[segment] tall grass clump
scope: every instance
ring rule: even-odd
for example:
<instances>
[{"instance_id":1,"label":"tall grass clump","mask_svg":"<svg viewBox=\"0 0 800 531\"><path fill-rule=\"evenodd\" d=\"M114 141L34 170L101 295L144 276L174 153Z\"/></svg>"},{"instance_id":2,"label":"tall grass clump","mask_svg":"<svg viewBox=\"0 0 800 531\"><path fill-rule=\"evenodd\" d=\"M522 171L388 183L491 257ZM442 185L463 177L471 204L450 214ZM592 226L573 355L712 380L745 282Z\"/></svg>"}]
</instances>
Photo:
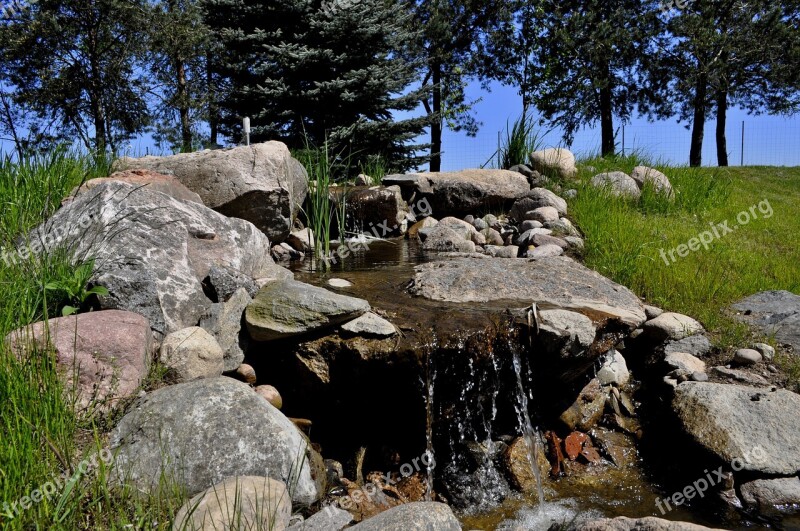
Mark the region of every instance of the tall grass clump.
<instances>
[{"instance_id":1,"label":"tall grass clump","mask_svg":"<svg viewBox=\"0 0 800 531\"><path fill-rule=\"evenodd\" d=\"M507 121L506 130L496 153L498 168L507 169L517 165L529 164L529 155L542 147L543 141L545 135L541 135L534 118L524 114L512 124Z\"/></svg>"},{"instance_id":2,"label":"tall grass clump","mask_svg":"<svg viewBox=\"0 0 800 531\"><path fill-rule=\"evenodd\" d=\"M345 218L347 194L346 187L341 191L339 197L334 197L331 188L335 184L337 176L347 168L346 162L340 160L340 156L333 153L330 143L326 141L321 148L312 147L307 141L306 148L295 155L307 170L308 176L309 191L305 206L303 210L308 226L314 232L315 248L315 258L319 260L331 255L331 242L335 230L340 227L342 236L345 223Z\"/></svg>"},{"instance_id":3,"label":"tall grass clump","mask_svg":"<svg viewBox=\"0 0 800 531\"><path fill-rule=\"evenodd\" d=\"M379 155L371 155L367 157L366 161L359 163L360 173L370 177L370 186L376 186L380 185L383 179L388 173L388 166L384 158Z\"/></svg>"}]
</instances>

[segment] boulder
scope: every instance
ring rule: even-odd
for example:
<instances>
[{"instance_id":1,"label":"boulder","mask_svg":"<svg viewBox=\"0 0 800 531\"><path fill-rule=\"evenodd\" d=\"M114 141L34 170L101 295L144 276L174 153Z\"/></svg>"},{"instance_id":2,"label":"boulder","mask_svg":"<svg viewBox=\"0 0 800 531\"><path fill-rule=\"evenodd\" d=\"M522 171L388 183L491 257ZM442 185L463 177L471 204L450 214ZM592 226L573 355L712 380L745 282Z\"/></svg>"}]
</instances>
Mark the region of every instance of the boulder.
<instances>
[{"instance_id":1,"label":"boulder","mask_svg":"<svg viewBox=\"0 0 800 531\"><path fill-rule=\"evenodd\" d=\"M569 243L564 239L541 233L537 233L530 239L530 243L538 247L549 245L554 245L564 250L569 249Z\"/></svg>"},{"instance_id":2,"label":"boulder","mask_svg":"<svg viewBox=\"0 0 800 531\"><path fill-rule=\"evenodd\" d=\"M546 353L565 359L574 359L588 356L588 351L596 337L596 329L591 319L580 313L564 310L543 310L538 313L540 317L539 328L539 339L544 348ZM587 361L592 364L593 359Z\"/></svg>"},{"instance_id":3,"label":"boulder","mask_svg":"<svg viewBox=\"0 0 800 531\"><path fill-rule=\"evenodd\" d=\"M773 336L777 342L792 346L796 352L800 352L800 296L787 291L765 291L746 298L733 305L733 308L739 312L738 319L758 328L761 332L768 336Z\"/></svg>"},{"instance_id":4,"label":"boulder","mask_svg":"<svg viewBox=\"0 0 800 531\"><path fill-rule=\"evenodd\" d=\"M414 194L427 198L434 214L438 217L451 216L462 217L468 214L493 210L509 205L530 191L530 186L526 177L519 173L505 170L464 170L464 171L445 173L430 173L386 176L382 183L387 186L399 185L404 191L404 197L409 197Z\"/></svg>"},{"instance_id":5,"label":"boulder","mask_svg":"<svg viewBox=\"0 0 800 531\"><path fill-rule=\"evenodd\" d=\"M704 334L697 334L674 341L667 341L664 345L664 353L667 355L674 352L682 352L690 354L697 357L702 357L706 355L710 352L712 347L709 339Z\"/></svg>"},{"instance_id":6,"label":"boulder","mask_svg":"<svg viewBox=\"0 0 800 531\"><path fill-rule=\"evenodd\" d=\"M214 302L226 302L230 300L239 289L244 289L251 298L255 296L259 289L257 282L249 276L239 271L220 264L216 264L211 267L206 283L209 288L209 295Z\"/></svg>"},{"instance_id":7,"label":"boulder","mask_svg":"<svg viewBox=\"0 0 800 531\"><path fill-rule=\"evenodd\" d=\"M519 254L519 246L506 246L488 245L484 247L487 255L497 258L517 258Z\"/></svg>"},{"instance_id":8,"label":"boulder","mask_svg":"<svg viewBox=\"0 0 800 531\"><path fill-rule=\"evenodd\" d=\"M222 349L214 338L201 327L191 327L172 333L167 336L161 346L160 353L160 362L168 368L176 382L185 382L200 378L208 378L221 376L224 370L224 354Z\"/></svg>"},{"instance_id":9,"label":"boulder","mask_svg":"<svg viewBox=\"0 0 800 531\"><path fill-rule=\"evenodd\" d=\"M741 383L752 386L762 386L767 387L771 386L770 382L760 375L738 369L734 369L722 366L712 367L711 372L715 375L720 377L723 379Z\"/></svg>"},{"instance_id":10,"label":"boulder","mask_svg":"<svg viewBox=\"0 0 800 531\"><path fill-rule=\"evenodd\" d=\"M445 217L439 221L438 226L448 228L459 234L463 239L472 241L476 243L475 236L479 233L475 227L470 223L453 217Z\"/></svg>"},{"instance_id":11,"label":"boulder","mask_svg":"<svg viewBox=\"0 0 800 531\"><path fill-rule=\"evenodd\" d=\"M293 159L286 145L279 142L264 143L221 150L212 150L161 157L150 156L138 159L122 158L115 164L118 169L140 169L172 174L189 189L198 194L206 205L224 215L249 221L275 242L281 242L288 236L308 192L308 173L297 160Z\"/></svg>"},{"instance_id":12,"label":"boulder","mask_svg":"<svg viewBox=\"0 0 800 531\"><path fill-rule=\"evenodd\" d=\"M443 503L433 502L416 502L401 505L392 508L368 519L350 528L354 531L398 531L421 530L452 531L461 531L461 525L449 507Z\"/></svg>"},{"instance_id":13,"label":"boulder","mask_svg":"<svg viewBox=\"0 0 800 531\"><path fill-rule=\"evenodd\" d=\"M462 233L440 224L431 229L426 229L428 232L423 244L423 250L434 252L452 252L473 253L476 249L474 242L463 237Z\"/></svg>"},{"instance_id":14,"label":"boulder","mask_svg":"<svg viewBox=\"0 0 800 531\"><path fill-rule=\"evenodd\" d=\"M438 224L438 220L431 217L427 217L422 220L416 223L408 230L407 235L409 238L413 238L417 237L420 230L425 229L429 229L434 227Z\"/></svg>"},{"instance_id":15,"label":"boulder","mask_svg":"<svg viewBox=\"0 0 800 531\"><path fill-rule=\"evenodd\" d=\"M594 378L580 392L575 401L560 415L559 419L570 432L576 430L584 432L588 431L594 427L603 415L608 394L603 389L598 379Z\"/></svg>"},{"instance_id":16,"label":"boulder","mask_svg":"<svg viewBox=\"0 0 800 531\"><path fill-rule=\"evenodd\" d=\"M534 228L526 231L515 238L514 243L520 246L526 246L531 245L533 240L534 236L539 235L544 235L548 236L552 234L552 232L550 229L542 228Z\"/></svg>"},{"instance_id":17,"label":"boulder","mask_svg":"<svg viewBox=\"0 0 800 531\"><path fill-rule=\"evenodd\" d=\"M772 390L736 385L688 382L677 386L673 400L673 407L686 432L700 445L728 464L735 459L740 461L743 470L767 474L796 475L800 469L800 430L792 420L800 407L800 395L784 390Z\"/></svg>"},{"instance_id":18,"label":"boulder","mask_svg":"<svg viewBox=\"0 0 800 531\"><path fill-rule=\"evenodd\" d=\"M30 235L32 249L52 252L58 248L67 249L78 260L95 259L93 283L106 287L110 295L100 297L100 308L131 311L145 316L159 340L170 333L195 325L212 304L204 290L203 283L214 265L223 265L251 278L287 278L293 276L289 271L276 265L270 257L268 238L247 221L229 218L199 204L177 200L162 193L114 181L100 185L82 195L62 209Z\"/></svg>"},{"instance_id":19,"label":"boulder","mask_svg":"<svg viewBox=\"0 0 800 531\"><path fill-rule=\"evenodd\" d=\"M665 361L668 367L672 370L682 370L689 374L706 372L706 364L701 360L689 353L675 352L671 352L665 356Z\"/></svg>"},{"instance_id":20,"label":"boulder","mask_svg":"<svg viewBox=\"0 0 800 531\"><path fill-rule=\"evenodd\" d=\"M664 313L656 318L646 322L643 327L644 332L647 336L652 338L657 341L663 341L670 340L677 341L696 334L702 333L704 330L701 324L692 318L681 314L673 313Z\"/></svg>"},{"instance_id":21,"label":"boulder","mask_svg":"<svg viewBox=\"0 0 800 531\"><path fill-rule=\"evenodd\" d=\"M305 229L292 231L286 240L287 244L297 251L302 252L309 252L314 250L315 246L315 242L314 235L311 229L307 228Z\"/></svg>"},{"instance_id":22,"label":"boulder","mask_svg":"<svg viewBox=\"0 0 800 531\"><path fill-rule=\"evenodd\" d=\"M102 410L107 410L118 404L120 399L135 395L146 376L153 351L152 333L147 319L135 313L111 310L51 319L47 322L36 323L10 333L5 339L8 346L19 356L30 355L29 346L43 350L49 346L53 348L60 373L63 377L66 390L75 389L76 406L86 408L96 404Z\"/></svg>"},{"instance_id":23,"label":"boulder","mask_svg":"<svg viewBox=\"0 0 800 531\"><path fill-rule=\"evenodd\" d=\"M551 206L546 206L537 208L530 212L526 213L526 219L531 220L538 221L542 224L559 220L560 218L560 214L558 210Z\"/></svg>"},{"instance_id":24,"label":"boulder","mask_svg":"<svg viewBox=\"0 0 800 531\"><path fill-rule=\"evenodd\" d=\"M261 289L253 301L247 308L245 313L246 325L252 339L256 341L268 341L300 335L313 331L337 326L359 317L371 309L368 301L334 293L325 289L292 280L268 283Z\"/></svg>"},{"instance_id":25,"label":"boulder","mask_svg":"<svg viewBox=\"0 0 800 531\"><path fill-rule=\"evenodd\" d=\"M574 179L578 173L575 156L568 150L563 148L550 148L544 150L536 151L530 155L531 167L542 174L547 175L554 175L564 179Z\"/></svg>"},{"instance_id":26,"label":"boulder","mask_svg":"<svg viewBox=\"0 0 800 531\"><path fill-rule=\"evenodd\" d=\"M346 230L350 233L370 233L379 238L405 234L409 227L409 221L415 221L415 217L406 201L404 200L399 186L378 186L369 188L339 189L335 193L337 204L344 195L347 220ZM418 212L418 214L429 214L429 212Z\"/></svg>"},{"instance_id":27,"label":"boulder","mask_svg":"<svg viewBox=\"0 0 800 531\"><path fill-rule=\"evenodd\" d=\"M670 520L666 520L654 517L648 517L637 519L625 517L608 518L593 520L579 524L575 527L575 531L712 531L714 529L690 523Z\"/></svg>"},{"instance_id":28,"label":"boulder","mask_svg":"<svg viewBox=\"0 0 800 531\"><path fill-rule=\"evenodd\" d=\"M548 478L550 467L542 444L535 444L536 448L532 453L529 449L529 445L525 437L517 437L508 446L503 455L503 459L506 472L512 485L517 490L529 494L536 494L538 490L537 477L531 461L532 455L536 461L535 466L539 467L539 478Z\"/></svg>"},{"instance_id":29,"label":"boulder","mask_svg":"<svg viewBox=\"0 0 800 531\"><path fill-rule=\"evenodd\" d=\"M640 190L644 188L645 183L650 183L657 192L673 196L673 188L667 176L658 170L644 166L638 166L633 169L630 177L635 181Z\"/></svg>"},{"instance_id":30,"label":"boulder","mask_svg":"<svg viewBox=\"0 0 800 531\"><path fill-rule=\"evenodd\" d=\"M513 205L509 214L511 218L519 222L525 220L527 213L542 207L550 207L554 208L558 211L559 215L563 216L567 214L567 205L565 200L554 193L544 188L536 188L531 190L523 197L517 200Z\"/></svg>"},{"instance_id":31,"label":"boulder","mask_svg":"<svg viewBox=\"0 0 800 531\"><path fill-rule=\"evenodd\" d=\"M384 338L396 335L397 331L393 324L385 319L371 312L368 312L354 320L344 324L341 328L345 333L359 336L370 337Z\"/></svg>"},{"instance_id":32,"label":"boulder","mask_svg":"<svg viewBox=\"0 0 800 531\"><path fill-rule=\"evenodd\" d=\"M538 260L535 264L527 260L497 260L490 257L477 255L473 257L455 257L417 266L415 278L410 289L411 294L433 300L459 303L501 301L517 301L520 308L529 306L534 302L543 307L578 311L597 320L604 318L616 318L635 328L645 321L644 309L640 301L632 292L569 258L560 257Z\"/></svg>"},{"instance_id":33,"label":"boulder","mask_svg":"<svg viewBox=\"0 0 800 531\"><path fill-rule=\"evenodd\" d=\"M800 513L800 480L796 477L789 478L765 479L755 480L741 485L742 498L746 506L764 516L777 516Z\"/></svg>"},{"instance_id":34,"label":"boulder","mask_svg":"<svg viewBox=\"0 0 800 531\"><path fill-rule=\"evenodd\" d=\"M243 331L243 317L246 309L252 302L252 298L244 288L240 288L227 302L212 304L209 310L200 320L200 326L213 336L223 351L223 359L224 373L236 370L244 360L249 338Z\"/></svg>"},{"instance_id":35,"label":"boulder","mask_svg":"<svg viewBox=\"0 0 800 531\"><path fill-rule=\"evenodd\" d=\"M290 496L284 483L267 477L246 476L229 478L192 498L176 514L172 527L172 531L209 531L227 529L268 529L274 531L281 531L287 528L291 515L292 509Z\"/></svg>"},{"instance_id":36,"label":"boulder","mask_svg":"<svg viewBox=\"0 0 800 531\"><path fill-rule=\"evenodd\" d=\"M630 374L624 357L617 350L611 350L597 374L597 378L603 386L612 384L618 386L625 386L630 380Z\"/></svg>"},{"instance_id":37,"label":"boulder","mask_svg":"<svg viewBox=\"0 0 800 531\"><path fill-rule=\"evenodd\" d=\"M750 366L755 365L763 361L763 357L759 351L752 349L738 349L734 354L733 362L737 365L742 366Z\"/></svg>"},{"instance_id":38,"label":"boulder","mask_svg":"<svg viewBox=\"0 0 800 531\"><path fill-rule=\"evenodd\" d=\"M97 178L88 180L70 194L70 200L93 189L102 184L111 181L123 182L138 187L145 187L149 190L163 193L179 200L188 201L203 204L202 200L198 194L190 190L175 177L171 175L166 175L146 170L132 170L128 171L116 172L107 178Z\"/></svg>"},{"instance_id":39,"label":"boulder","mask_svg":"<svg viewBox=\"0 0 800 531\"><path fill-rule=\"evenodd\" d=\"M639 198L641 194L639 187L636 182L628 175L623 172L615 171L596 175L590 183L597 188L608 189L614 196L624 196L634 198Z\"/></svg>"},{"instance_id":40,"label":"boulder","mask_svg":"<svg viewBox=\"0 0 800 531\"><path fill-rule=\"evenodd\" d=\"M775 348L768 344L764 343L755 343L752 345L752 349L758 351L762 356L764 360L772 361L775 355Z\"/></svg>"},{"instance_id":41,"label":"boulder","mask_svg":"<svg viewBox=\"0 0 800 531\"><path fill-rule=\"evenodd\" d=\"M340 531L346 527L352 522L353 518L349 512L331 505L324 508L319 512L306 519L302 522L289 526L288 531Z\"/></svg>"},{"instance_id":42,"label":"boulder","mask_svg":"<svg viewBox=\"0 0 800 531\"><path fill-rule=\"evenodd\" d=\"M307 504L315 503L323 494L324 470L317 470L319 460L304 437L290 420L245 384L226 377L197 380L160 389L141 398L112 432L110 442L115 458L112 473L113 481L130 485L145 492L155 492L162 474L174 481L190 495L195 495L230 477L264 475L294 486L292 501Z\"/></svg>"}]
</instances>

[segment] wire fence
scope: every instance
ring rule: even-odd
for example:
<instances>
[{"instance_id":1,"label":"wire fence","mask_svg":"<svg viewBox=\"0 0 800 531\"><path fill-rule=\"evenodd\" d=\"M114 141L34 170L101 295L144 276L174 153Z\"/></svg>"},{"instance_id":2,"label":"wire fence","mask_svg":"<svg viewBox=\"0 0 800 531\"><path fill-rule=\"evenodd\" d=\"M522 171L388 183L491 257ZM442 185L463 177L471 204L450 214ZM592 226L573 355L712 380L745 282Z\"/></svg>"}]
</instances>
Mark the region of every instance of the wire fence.
<instances>
[{"instance_id":1,"label":"wire fence","mask_svg":"<svg viewBox=\"0 0 800 531\"><path fill-rule=\"evenodd\" d=\"M726 128L727 149L729 165L756 166L800 166L800 118L789 118L765 116L741 120L730 120ZM682 125L668 122L629 124L617 130L615 140L618 152L625 154L637 153L655 162L671 165L688 165L691 136L691 131ZM484 130L475 138L452 134L445 135L443 146L443 171L451 171L472 168L496 166L496 156L502 133ZM579 158L587 158L599 154L601 142L600 129L587 129L578 132L570 148ZM703 166L717 166L716 123L709 121L706 125L702 156ZM554 130L544 138L545 146L564 146L560 134Z\"/></svg>"}]
</instances>

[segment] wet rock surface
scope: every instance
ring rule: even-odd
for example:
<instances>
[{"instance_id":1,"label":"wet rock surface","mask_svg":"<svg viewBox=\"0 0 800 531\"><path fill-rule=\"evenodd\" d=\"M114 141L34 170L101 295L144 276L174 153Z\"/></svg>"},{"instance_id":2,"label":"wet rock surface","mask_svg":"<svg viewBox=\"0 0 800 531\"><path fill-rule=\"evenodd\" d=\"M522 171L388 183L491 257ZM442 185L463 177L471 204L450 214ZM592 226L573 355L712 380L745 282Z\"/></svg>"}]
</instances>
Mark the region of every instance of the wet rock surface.
<instances>
[{"instance_id":1,"label":"wet rock surface","mask_svg":"<svg viewBox=\"0 0 800 531\"><path fill-rule=\"evenodd\" d=\"M800 352L800 295L785 291L766 291L746 298L733 305L734 309L739 312L738 318L743 321L756 327L766 335L774 335L777 341L791 346L796 352Z\"/></svg>"}]
</instances>

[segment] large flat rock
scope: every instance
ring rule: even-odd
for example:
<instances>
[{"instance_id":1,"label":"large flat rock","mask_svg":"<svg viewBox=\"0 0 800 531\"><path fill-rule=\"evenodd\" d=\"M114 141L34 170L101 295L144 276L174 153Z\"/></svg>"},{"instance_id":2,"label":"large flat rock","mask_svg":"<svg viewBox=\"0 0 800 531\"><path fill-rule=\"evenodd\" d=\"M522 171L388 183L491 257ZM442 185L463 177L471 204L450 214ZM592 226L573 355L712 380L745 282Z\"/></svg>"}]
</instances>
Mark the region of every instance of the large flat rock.
<instances>
[{"instance_id":1,"label":"large flat rock","mask_svg":"<svg viewBox=\"0 0 800 531\"><path fill-rule=\"evenodd\" d=\"M120 169L143 169L173 175L190 190L197 193L206 205L227 216L236 217L249 221L265 233L273 242L281 242L289 235L294 219L302 206L308 191L307 174L302 165L292 157L285 144L278 142L267 142L253 145L221 150L212 150L161 157L150 156L137 159L123 158L115 165Z\"/></svg>"},{"instance_id":2,"label":"large flat rock","mask_svg":"<svg viewBox=\"0 0 800 531\"><path fill-rule=\"evenodd\" d=\"M469 214L477 215L500 209L525 196L531 189L526 177L519 173L505 170L481 170L475 169L456 172L410 174L404 175L391 175L383 178L383 184L387 186L397 185L407 192L413 192L428 199L434 215L438 218L450 216L462 217Z\"/></svg>"},{"instance_id":3,"label":"large flat rock","mask_svg":"<svg viewBox=\"0 0 800 531\"><path fill-rule=\"evenodd\" d=\"M748 297L733 305L734 309L740 312L739 318L761 330L766 335L774 335L779 342L792 346L796 352L800 352L800 295L785 291L766 291Z\"/></svg>"},{"instance_id":4,"label":"large flat rock","mask_svg":"<svg viewBox=\"0 0 800 531\"><path fill-rule=\"evenodd\" d=\"M246 325L252 339L256 341L268 341L300 335L345 323L361 316L371 309L370 304L364 300L335 293L328 290L293 280L286 280L279 282L272 282L261 289L245 312Z\"/></svg>"},{"instance_id":5,"label":"large flat rock","mask_svg":"<svg viewBox=\"0 0 800 531\"><path fill-rule=\"evenodd\" d=\"M686 432L698 443L727 463L731 463L735 459L741 460L743 470L768 474L795 475L800 469L800 427L795 420L800 409L800 395L784 390L774 390L736 385L687 382L677 387L673 401L673 407Z\"/></svg>"},{"instance_id":6,"label":"large flat rock","mask_svg":"<svg viewBox=\"0 0 800 531\"><path fill-rule=\"evenodd\" d=\"M477 256L473 257L455 257L418 266L410 292L414 295L437 301L460 303L506 302L523 306L530 305L535 302L541 309L561 309L577 311L594 319L617 318L633 327L639 326L646 318L643 305L632 292L567 257L556 257L534 260L499 260L488 257Z\"/></svg>"}]
</instances>

